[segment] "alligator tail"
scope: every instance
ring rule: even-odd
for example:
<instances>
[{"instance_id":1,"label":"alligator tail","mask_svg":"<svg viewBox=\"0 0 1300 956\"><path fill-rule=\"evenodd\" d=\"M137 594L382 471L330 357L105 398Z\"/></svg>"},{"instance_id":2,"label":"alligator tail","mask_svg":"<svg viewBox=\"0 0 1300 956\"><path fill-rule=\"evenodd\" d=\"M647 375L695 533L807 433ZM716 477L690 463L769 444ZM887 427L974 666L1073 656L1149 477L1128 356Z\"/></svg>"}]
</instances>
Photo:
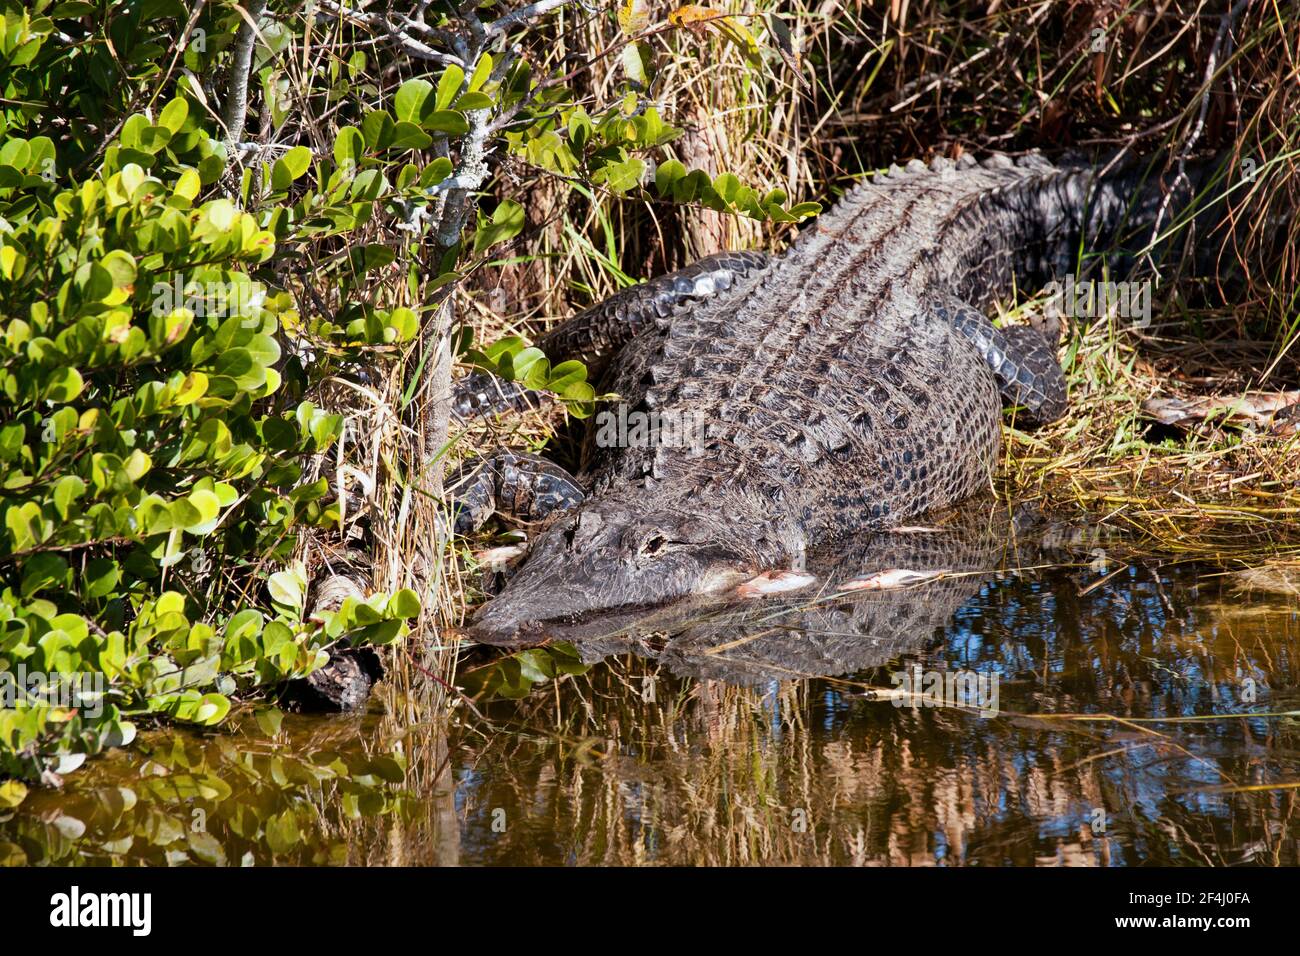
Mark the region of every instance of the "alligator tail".
<instances>
[{"instance_id":1,"label":"alligator tail","mask_svg":"<svg viewBox=\"0 0 1300 956\"><path fill-rule=\"evenodd\" d=\"M1051 164L1034 153L1016 160L996 155L978 165L1003 183L978 193L951 219L945 244L956 250L947 275L956 279L955 293L970 304L984 307L1017 288L1035 290L1051 282L1101 276L1116 280L1138 276L1171 279L1178 275L1210 275L1223 272L1219 254L1226 239L1227 201L1233 177L1223 158L1185 162L1182 172L1160 170L1155 162L1132 163L1110 171L1106 166Z\"/></svg>"}]
</instances>

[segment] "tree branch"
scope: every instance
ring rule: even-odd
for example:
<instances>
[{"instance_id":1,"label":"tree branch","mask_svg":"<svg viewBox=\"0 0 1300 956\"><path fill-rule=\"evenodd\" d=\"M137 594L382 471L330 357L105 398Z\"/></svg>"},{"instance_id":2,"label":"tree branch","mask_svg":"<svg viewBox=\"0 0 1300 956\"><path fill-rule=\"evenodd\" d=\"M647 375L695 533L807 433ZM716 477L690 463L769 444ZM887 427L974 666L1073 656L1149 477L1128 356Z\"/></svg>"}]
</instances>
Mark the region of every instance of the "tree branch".
<instances>
[{"instance_id":1,"label":"tree branch","mask_svg":"<svg viewBox=\"0 0 1300 956\"><path fill-rule=\"evenodd\" d=\"M502 16L485 27L485 34L488 39L504 33L513 27L519 24L543 15L569 3L574 0L539 0Z\"/></svg>"},{"instance_id":2,"label":"tree branch","mask_svg":"<svg viewBox=\"0 0 1300 956\"><path fill-rule=\"evenodd\" d=\"M236 37L231 67L230 84L222 119L227 131L227 143L233 158L242 139L246 115L249 78L254 49L258 35L257 25L265 11L268 0L250 0L246 11L237 5L243 19Z\"/></svg>"},{"instance_id":3,"label":"tree branch","mask_svg":"<svg viewBox=\"0 0 1300 956\"><path fill-rule=\"evenodd\" d=\"M340 18L350 18L385 36L400 47L409 55L418 59L437 63L444 66L453 65L465 68L465 62L461 57L436 50L409 34L411 29L423 32L437 32L403 16L405 28L394 23L381 13L372 13L358 9L350 9L332 0L319 0L320 6L330 14Z\"/></svg>"}]
</instances>

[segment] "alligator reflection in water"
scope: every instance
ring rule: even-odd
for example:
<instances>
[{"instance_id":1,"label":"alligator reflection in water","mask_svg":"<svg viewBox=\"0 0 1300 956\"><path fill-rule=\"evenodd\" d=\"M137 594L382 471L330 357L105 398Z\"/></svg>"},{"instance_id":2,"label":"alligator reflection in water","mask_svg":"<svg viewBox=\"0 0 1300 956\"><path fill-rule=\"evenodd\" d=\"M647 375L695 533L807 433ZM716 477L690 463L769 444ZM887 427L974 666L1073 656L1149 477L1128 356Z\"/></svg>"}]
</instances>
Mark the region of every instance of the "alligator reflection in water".
<instances>
[{"instance_id":1,"label":"alligator reflection in water","mask_svg":"<svg viewBox=\"0 0 1300 956\"><path fill-rule=\"evenodd\" d=\"M952 570L953 575L903 590L845 596L826 585L814 596L661 613L657 620L625 621L623 633L572 635L590 659L608 655L585 674L538 687L527 699L484 701L447 735L411 716L414 705L387 687L370 715L317 721L288 717L274 739L251 717L232 735L151 735L147 753L119 753L68 776L68 792L32 794L15 812L0 811L0 861L135 861L495 863L1238 864L1300 864L1300 721L1278 713L1300 708L1300 608L1295 597L1243 591L1215 569L1137 558L1107 566L1094 562L1093 545L1043 547L1044 522L965 510L946 519L942 534L899 535L860 544L854 557L809 556L808 565L826 581L891 567ZM1000 714L986 718L969 709L896 707L867 693L912 665L999 675ZM206 823L202 836L192 829L197 809ZM1079 721L1076 714L1121 718Z\"/></svg>"}]
</instances>

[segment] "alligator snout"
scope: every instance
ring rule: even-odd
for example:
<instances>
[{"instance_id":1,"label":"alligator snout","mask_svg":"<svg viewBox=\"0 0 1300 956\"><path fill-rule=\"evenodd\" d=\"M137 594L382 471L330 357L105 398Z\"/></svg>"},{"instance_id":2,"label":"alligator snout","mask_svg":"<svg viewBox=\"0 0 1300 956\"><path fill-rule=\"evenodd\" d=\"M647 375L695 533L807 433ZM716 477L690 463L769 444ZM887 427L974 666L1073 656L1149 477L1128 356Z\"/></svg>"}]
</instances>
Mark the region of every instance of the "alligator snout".
<instances>
[{"instance_id":1,"label":"alligator snout","mask_svg":"<svg viewBox=\"0 0 1300 956\"><path fill-rule=\"evenodd\" d=\"M500 617L496 619L476 619L465 631L466 636L474 642L501 647L520 647L540 644L546 637L545 629L541 622L533 621L522 622Z\"/></svg>"},{"instance_id":2,"label":"alligator snout","mask_svg":"<svg viewBox=\"0 0 1300 956\"><path fill-rule=\"evenodd\" d=\"M683 512L638 514L624 504L597 500L559 519L537 538L527 560L499 595L479 610L466 633L474 640L498 646L520 646L581 632L616 628L656 608L687 598L721 593L752 577L755 557L738 544L722 542L744 538L732 529L715 529Z\"/></svg>"}]
</instances>

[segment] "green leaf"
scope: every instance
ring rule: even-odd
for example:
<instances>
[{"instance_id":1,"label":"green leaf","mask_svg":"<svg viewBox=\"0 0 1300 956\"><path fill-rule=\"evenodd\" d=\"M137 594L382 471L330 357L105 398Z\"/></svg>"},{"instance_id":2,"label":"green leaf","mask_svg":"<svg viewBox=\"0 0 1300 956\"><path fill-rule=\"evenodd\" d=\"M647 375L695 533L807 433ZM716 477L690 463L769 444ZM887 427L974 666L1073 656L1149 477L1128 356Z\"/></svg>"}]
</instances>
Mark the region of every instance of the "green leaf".
<instances>
[{"instance_id":1,"label":"green leaf","mask_svg":"<svg viewBox=\"0 0 1300 956\"><path fill-rule=\"evenodd\" d=\"M350 250L349 260L354 273L359 276L372 269L381 268L390 264L395 260L395 252L387 246L379 244L366 244Z\"/></svg>"},{"instance_id":2,"label":"green leaf","mask_svg":"<svg viewBox=\"0 0 1300 956\"><path fill-rule=\"evenodd\" d=\"M301 577L293 571L282 571L271 575L268 581L268 587L272 600L287 607L297 609L302 608L303 594Z\"/></svg>"},{"instance_id":3,"label":"green leaf","mask_svg":"<svg viewBox=\"0 0 1300 956\"><path fill-rule=\"evenodd\" d=\"M421 602L415 591L411 589L405 588L394 593L388 602L387 609L388 614L398 618L407 619L418 617L421 610Z\"/></svg>"},{"instance_id":4,"label":"green leaf","mask_svg":"<svg viewBox=\"0 0 1300 956\"><path fill-rule=\"evenodd\" d=\"M365 152L365 142L362 133L354 127L347 126L341 129L334 147L334 158L340 168L354 168L360 164Z\"/></svg>"},{"instance_id":5,"label":"green leaf","mask_svg":"<svg viewBox=\"0 0 1300 956\"><path fill-rule=\"evenodd\" d=\"M66 589L69 583L70 567L67 561L57 555L49 553L42 553L33 556L27 560L23 569L21 592L24 598L29 598L43 589L52 588Z\"/></svg>"},{"instance_id":6,"label":"green leaf","mask_svg":"<svg viewBox=\"0 0 1300 956\"><path fill-rule=\"evenodd\" d=\"M173 189L174 194L192 202L198 195L201 188L201 180L198 172L190 167L182 172Z\"/></svg>"},{"instance_id":7,"label":"green leaf","mask_svg":"<svg viewBox=\"0 0 1300 956\"><path fill-rule=\"evenodd\" d=\"M265 825L265 839L272 852L276 854L286 853L301 841L301 833L297 819L292 809L287 809L281 813L270 818Z\"/></svg>"},{"instance_id":8,"label":"green leaf","mask_svg":"<svg viewBox=\"0 0 1300 956\"><path fill-rule=\"evenodd\" d=\"M372 151L387 148L392 140L394 128L394 121L387 111L379 109L366 113L361 126L367 148Z\"/></svg>"},{"instance_id":9,"label":"green leaf","mask_svg":"<svg viewBox=\"0 0 1300 956\"><path fill-rule=\"evenodd\" d=\"M716 177L713 184L716 191L726 202L731 203L735 202L742 189L742 185L736 174L729 172L723 172Z\"/></svg>"},{"instance_id":10,"label":"green leaf","mask_svg":"<svg viewBox=\"0 0 1300 956\"><path fill-rule=\"evenodd\" d=\"M672 195L674 185L686 176L687 172L685 167L679 160L671 159L660 164L656 170L655 181L656 189L660 196L665 197Z\"/></svg>"},{"instance_id":11,"label":"green leaf","mask_svg":"<svg viewBox=\"0 0 1300 956\"><path fill-rule=\"evenodd\" d=\"M28 549L44 540L44 526L40 506L34 502L26 502L21 505L10 506L5 513L5 522L13 543L13 550L19 551Z\"/></svg>"},{"instance_id":12,"label":"green leaf","mask_svg":"<svg viewBox=\"0 0 1300 956\"><path fill-rule=\"evenodd\" d=\"M427 81L419 78L405 81L394 96L394 114L397 121L419 124L426 111L426 105L434 87Z\"/></svg>"},{"instance_id":13,"label":"green leaf","mask_svg":"<svg viewBox=\"0 0 1300 956\"><path fill-rule=\"evenodd\" d=\"M112 274L98 262L85 263L78 268L74 276L74 281L86 301L97 302L108 296L114 289Z\"/></svg>"},{"instance_id":14,"label":"green leaf","mask_svg":"<svg viewBox=\"0 0 1300 956\"><path fill-rule=\"evenodd\" d=\"M462 114L453 110L436 110L427 116L421 124L426 129L455 136L464 135L469 131L469 124Z\"/></svg>"},{"instance_id":15,"label":"green leaf","mask_svg":"<svg viewBox=\"0 0 1300 956\"><path fill-rule=\"evenodd\" d=\"M123 124L119 134L119 139L123 147L137 147L141 145L145 133L149 130L151 125L147 117L141 113L135 113L128 117Z\"/></svg>"},{"instance_id":16,"label":"green leaf","mask_svg":"<svg viewBox=\"0 0 1300 956\"><path fill-rule=\"evenodd\" d=\"M433 143L432 137L418 126L410 122L404 121L396 124L392 128L385 148L396 150L425 149Z\"/></svg>"},{"instance_id":17,"label":"green leaf","mask_svg":"<svg viewBox=\"0 0 1300 956\"><path fill-rule=\"evenodd\" d=\"M205 524L215 519L220 511L220 505L217 496L212 491L204 490L195 490L187 497L189 502L200 515L200 521L195 524Z\"/></svg>"},{"instance_id":18,"label":"green leaf","mask_svg":"<svg viewBox=\"0 0 1300 956\"><path fill-rule=\"evenodd\" d=\"M255 712L255 718L259 727L267 736L272 737L279 736L284 716L282 711L274 707L260 707Z\"/></svg>"},{"instance_id":19,"label":"green leaf","mask_svg":"<svg viewBox=\"0 0 1300 956\"><path fill-rule=\"evenodd\" d=\"M304 146L297 146L290 150L277 160L272 170L272 187L277 191L287 190L292 182L304 175L310 166L312 155L310 149Z\"/></svg>"},{"instance_id":20,"label":"green leaf","mask_svg":"<svg viewBox=\"0 0 1300 956\"><path fill-rule=\"evenodd\" d=\"M251 637L261 633L263 626L263 615L254 609L245 609L232 616L225 628L225 640L229 642L244 637Z\"/></svg>"},{"instance_id":21,"label":"green leaf","mask_svg":"<svg viewBox=\"0 0 1300 956\"><path fill-rule=\"evenodd\" d=\"M23 802L28 794L28 789L24 784L17 780L10 779L0 783L0 810L7 810L15 808Z\"/></svg>"},{"instance_id":22,"label":"green leaf","mask_svg":"<svg viewBox=\"0 0 1300 956\"><path fill-rule=\"evenodd\" d=\"M111 594L121 577L120 569L117 563L109 559L93 559L87 563L86 570L82 578L82 584L87 597L94 598L102 598Z\"/></svg>"},{"instance_id":23,"label":"green leaf","mask_svg":"<svg viewBox=\"0 0 1300 956\"><path fill-rule=\"evenodd\" d=\"M490 109L494 104L493 99L486 94L479 92L467 92L457 99L455 106L458 111L466 112L475 110Z\"/></svg>"},{"instance_id":24,"label":"green leaf","mask_svg":"<svg viewBox=\"0 0 1300 956\"><path fill-rule=\"evenodd\" d=\"M53 495L56 509L59 513L60 517L66 520L71 512L72 503L81 497L86 489L85 482L79 477L75 475L67 475L60 479L54 486Z\"/></svg>"},{"instance_id":25,"label":"green leaf","mask_svg":"<svg viewBox=\"0 0 1300 956\"><path fill-rule=\"evenodd\" d=\"M549 379L551 370L549 361L543 352L535 347L529 347L512 356L511 363L511 372L513 379L522 383L530 388L536 388L543 387Z\"/></svg>"},{"instance_id":26,"label":"green leaf","mask_svg":"<svg viewBox=\"0 0 1300 956\"><path fill-rule=\"evenodd\" d=\"M172 501L168 506L168 511L170 515L173 529L179 528L183 530L202 525L203 519L196 506L187 499L183 498Z\"/></svg>"},{"instance_id":27,"label":"green leaf","mask_svg":"<svg viewBox=\"0 0 1300 956\"><path fill-rule=\"evenodd\" d=\"M228 715L231 705L229 699L223 695L215 693L204 694L194 712L193 721L204 726L213 726L220 723Z\"/></svg>"},{"instance_id":28,"label":"green leaf","mask_svg":"<svg viewBox=\"0 0 1300 956\"><path fill-rule=\"evenodd\" d=\"M602 182L614 193L623 193L639 185L646 168L645 161L636 156L623 161L609 163L592 172L592 182Z\"/></svg>"},{"instance_id":29,"label":"green leaf","mask_svg":"<svg viewBox=\"0 0 1300 956\"><path fill-rule=\"evenodd\" d=\"M440 111L447 110L462 90L465 75L463 70L458 66L453 64L448 67L439 79L434 108Z\"/></svg>"},{"instance_id":30,"label":"green leaf","mask_svg":"<svg viewBox=\"0 0 1300 956\"><path fill-rule=\"evenodd\" d=\"M245 347L256 364L265 367L273 366L279 359L281 354L280 344L272 336L262 333L258 333L249 340Z\"/></svg>"},{"instance_id":31,"label":"green leaf","mask_svg":"<svg viewBox=\"0 0 1300 956\"><path fill-rule=\"evenodd\" d=\"M400 620L390 620L374 623L364 628L357 637L360 642L383 646L394 642L402 637L406 632L406 625Z\"/></svg>"},{"instance_id":32,"label":"green leaf","mask_svg":"<svg viewBox=\"0 0 1300 956\"><path fill-rule=\"evenodd\" d=\"M207 832L190 830L186 835L188 845L196 858L213 866L223 866L226 862L226 855L223 847L216 837Z\"/></svg>"},{"instance_id":33,"label":"green leaf","mask_svg":"<svg viewBox=\"0 0 1300 956\"><path fill-rule=\"evenodd\" d=\"M16 868L28 865L28 857L22 847L10 842L0 841L0 868Z\"/></svg>"},{"instance_id":34,"label":"green leaf","mask_svg":"<svg viewBox=\"0 0 1300 956\"><path fill-rule=\"evenodd\" d=\"M629 80L642 86L648 86L649 82L639 45L632 43L624 47L620 58L623 69Z\"/></svg>"},{"instance_id":35,"label":"green leaf","mask_svg":"<svg viewBox=\"0 0 1300 956\"><path fill-rule=\"evenodd\" d=\"M114 289L127 289L134 284L137 273L136 263L133 257L126 251L119 249L113 249L100 262L100 266L110 274Z\"/></svg>"},{"instance_id":36,"label":"green leaf","mask_svg":"<svg viewBox=\"0 0 1300 956\"><path fill-rule=\"evenodd\" d=\"M188 116L189 109L187 101L178 97L169 102L160 113L158 125L166 129L173 134L179 132Z\"/></svg>"},{"instance_id":37,"label":"green leaf","mask_svg":"<svg viewBox=\"0 0 1300 956\"><path fill-rule=\"evenodd\" d=\"M420 185L426 188L436 185L449 177L453 169L450 159L443 157L439 157L425 167L421 174Z\"/></svg>"},{"instance_id":38,"label":"green leaf","mask_svg":"<svg viewBox=\"0 0 1300 956\"><path fill-rule=\"evenodd\" d=\"M392 311L388 319L387 325L394 330L398 341L409 341L419 332L419 319L414 311L403 306Z\"/></svg>"},{"instance_id":39,"label":"green leaf","mask_svg":"<svg viewBox=\"0 0 1300 956\"><path fill-rule=\"evenodd\" d=\"M494 65L494 60L490 53L483 52L480 56L467 87L468 91L473 92L481 90L490 78Z\"/></svg>"},{"instance_id":40,"label":"green leaf","mask_svg":"<svg viewBox=\"0 0 1300 956\"><path fill-rule=\"evenodd\" d=\"M229 199L221 198L205 203L201 210L201 215L217 232L222 233L229 231L234 224L239 214L238 210Z\"/></svg>"},{"instance_id":41,"label":"green leaf","mask_svg":"<svg viewBox=\"0 0 1300 956\"><path fill-rule=\"evenodd\" d=\"M510 200L502 200L494 211L490 221L480 223L474 238L474 254L481 254L495 244L512 238L521 232L526 221L525 212L521 204Z\"/></svg>"},{"instance_id":42,"label":"green leaf","mask_svg":"<svg viewBox=\"0 0 1300 956\"><path fill-rule=\"evenodd\" d=\"M58 403L67 403L76 398L83 390L84 384L81 374L74 368L57 368L49 375L43 397L47 400Z\"/></svg>"},{"instance_id":43,"label":"green leaf","mask_svg":"<svg viewBox=\"0 0 1300 956\"><path fill-rule=\"evenodd\" d=\"M363 769L364 774L375 776L390 784L400 784L404 782L406 776L404 764L395 757L387 755L380 755L367 761Z\"/></svg>"},{"instance_id":44,"label":"green leaf","mask_svg":"<svg viewBox=\"0 0 1300 956\"><path fill-rule=\"evenodd\" d=\"M520 672L522 677L532 683L545 682L555 675L549 656L544 649L538 648L517 653L514 657L520 663Z\"/></svg>"},{"instance_id":45,"label":"green leaf","mask_svg":"<svg viewBox=\"0 0 1300 956\"><path fill-rule=\"evenodd\" d=\"M238 389L251 390L259 388L266 382L266 367L256 360L253 352L245 348L237 348L225 351L218 356L215 367L218 375L229 377Z\"/></svg>"}]
</instances>

